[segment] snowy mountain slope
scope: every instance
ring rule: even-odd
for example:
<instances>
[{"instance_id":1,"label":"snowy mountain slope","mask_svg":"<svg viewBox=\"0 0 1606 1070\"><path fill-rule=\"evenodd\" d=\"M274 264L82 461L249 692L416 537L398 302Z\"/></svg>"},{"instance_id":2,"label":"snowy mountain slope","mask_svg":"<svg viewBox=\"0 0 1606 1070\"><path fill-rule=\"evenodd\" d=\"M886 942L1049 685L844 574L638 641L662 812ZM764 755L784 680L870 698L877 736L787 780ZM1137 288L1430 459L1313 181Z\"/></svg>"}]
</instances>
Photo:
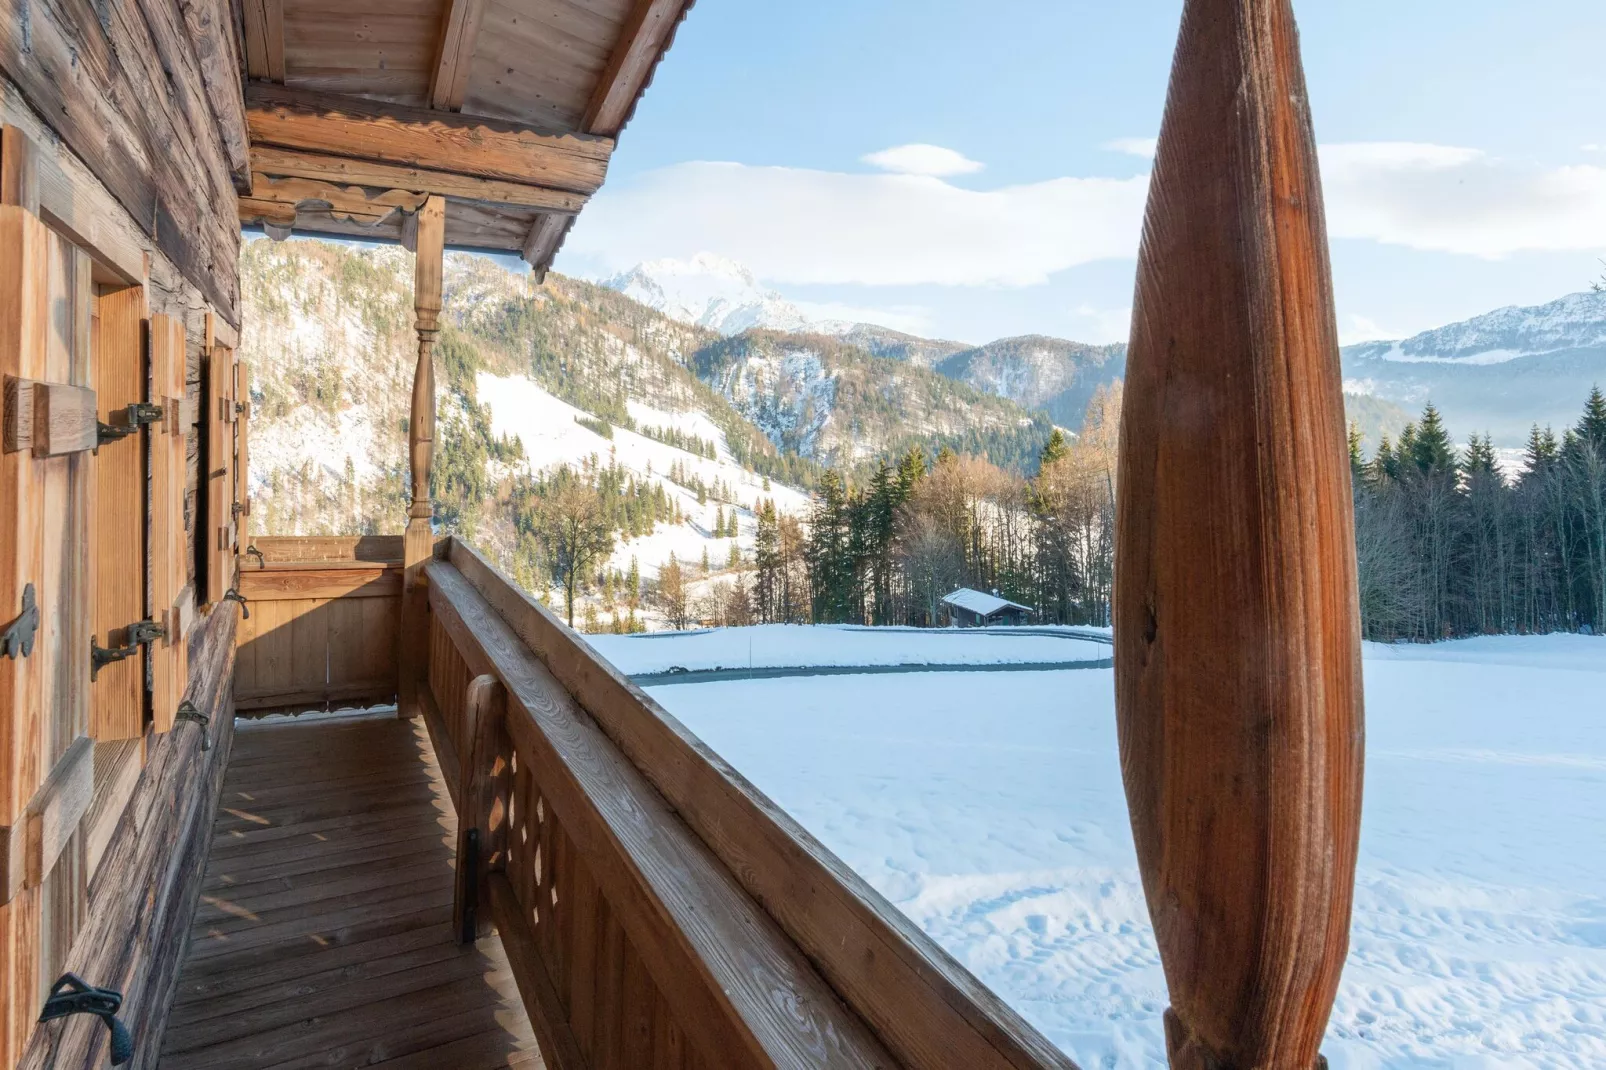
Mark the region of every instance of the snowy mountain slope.
<instances>
[{"instance_id":1,"label":"snowy mountain slope","mask_svg":"<svg viewBox=\"0 0 1606 1070\"><path fill-rule=\"evenodd\" d=\"M1092 346L1039 335L1032 335L1001 340L950 355L934 367L939 373L995 395L1008 398L1028 408L1045 410L1056 423L1073 429L1080 426L1088 405L1098 388L1109 385L1125 376L1126 345Z\"/></svg>"},{"instance_id":2,"label":"snowy mountain slope","mask_svg":"<svg viewBox=\"0 0 1606 1070\"><path fill-rule=\"evenodd\" d=\"M1051 429L1045 416L917 366L878 356L824 335L752 331L698 349L694 366L698 378L718 391L784 451L795 452L823 464L853 466L900 452L917 443L932 451L943 445L986 456L1003 466L1029 471Z\"/></svg>"},{"instance_id":3,"label":"snowy mountain slope","mask_svg":"<svg viewBox=\"0 0 1606 1070\"><path fill-rule=\"evenodd\" d=\"M1504 308L1401 341L1364 343L1342 350L1346 390L1373 395L1416 411L1431 398L1459 439L1487 429L1498 445L1520 447L1533 423L1564 427L1574 423L1590 387L1597 383L1606 384L1606 293L1576 293L1541 306Z\"/></svg>"},{"instance_id":4,"label":"snowy mountain slope","mask_svg":"<svg viewBox=\"0 0 1606 1070\"><path fill-rule=\"evenodd\" d=\"M731 260L709 253L700 253L686 261L666 259L645 262L602 283L606 286L674 320L731 335L756 327L788 331L818 328L799 308L771 290L764 289L747 268Z\"/></svg>"}]
</instances>

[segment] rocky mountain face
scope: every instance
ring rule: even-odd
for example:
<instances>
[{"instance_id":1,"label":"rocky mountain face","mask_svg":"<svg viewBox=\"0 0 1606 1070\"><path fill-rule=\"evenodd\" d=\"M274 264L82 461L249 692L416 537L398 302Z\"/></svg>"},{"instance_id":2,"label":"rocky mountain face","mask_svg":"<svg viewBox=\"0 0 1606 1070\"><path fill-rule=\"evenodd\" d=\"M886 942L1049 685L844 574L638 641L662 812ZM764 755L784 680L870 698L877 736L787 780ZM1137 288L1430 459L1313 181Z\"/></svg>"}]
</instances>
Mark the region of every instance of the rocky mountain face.
<instances>
[{"instance_id":1,"label":"rocky mountain face","mask_svg":"<svg viewBox=\"0 0 1606 1070\"><path fill-rule=\"evenodd\" d=\"M935 365L936 372L992 394L1010 399L1029 409L1045 411L1055 423L1068 428L1078 428L1096 391L1125 377L1126 345L1093 346L1039 335L1032 335L1001 340L952 354Z\"/></svg>"},{"instance_id":2,"label":"rocky mountain face","mask_svg":"<svg viewBox=\"0 0 1606 1070\"><path fill-rule=\"evenodd\" d=\"M708 329L729 336L755 327L787 331L818 329L816 324L793 304L774 291L763 289L748 269L732 260L703 252L686 261L664 259L646 262L604 281L602 285L676 321Z\"/></svg>"},{"instance_id":3,"label":"rocky mountain face","mask_svg":"<svg viewBox=\"0 0 1606 1070\"><path fill-rule=\"evenodd\" d=\"M1346 390L1391 402L1414 412L1430 399L1442 411L1446 422L1458 438L1488 431L1499 446L1520 447L1534 423L1561 428L1573 423L1592 385L1606 382L1606 293L1576 293L1541 306L1505 308L1400 341L1364 343L1342 350Z\"/></svg>"}]
</instances>

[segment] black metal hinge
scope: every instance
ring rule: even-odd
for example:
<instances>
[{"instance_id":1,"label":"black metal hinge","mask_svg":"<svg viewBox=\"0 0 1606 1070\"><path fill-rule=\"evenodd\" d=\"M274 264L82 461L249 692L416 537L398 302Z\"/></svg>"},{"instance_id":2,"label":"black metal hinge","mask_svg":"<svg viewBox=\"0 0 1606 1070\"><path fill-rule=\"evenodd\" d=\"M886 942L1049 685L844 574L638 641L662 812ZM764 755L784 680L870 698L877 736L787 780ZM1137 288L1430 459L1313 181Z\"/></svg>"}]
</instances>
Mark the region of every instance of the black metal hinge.
<instances>
[{"instance_id":1,"label":"black metal hinge","mask_svg":"<svg viewBox=\"0 0 1606 1070\"><path fill-rule=\"evenodd\" d=\"M250 612L248 606L248 599L242 595L235 588L231 588L222 596L222 600L236 602L242 606L242 619L246 620L250 619Z\"/></svg>"},{"instance_id":2,"label":"black metal hinge","mask_svg":"<svg viewBox=\"0 0 1606 1070\"><path fill-rule=\"evenodd\" d=\"M21 602L21 613L0 632L0 654L14 660L17 656L27 657L31 655L40 618L33 583L28 583L23 590Z\"/></svg>"},{"instance_id":3,"label":"black metal hinge","mask_svg":"<svg viewBox=\"0 0 1606 1070\"><path fill-rule=\"evenodd\" d=\"M201 751L208 751L210 747L210 741L207 732L210 719L207 715L201 713L197 707L189 700L182 700L175 713L175 724L179 722L192 722L197 724L201 732Z\"/></svg>"},{"instance_id":4,"label":"black metal hinge","mask_svg":"<svg viewBox=\"0 0 1606 1070\"><path fill-rule=\"evenodd\" d=\"M136 654L141 646L167 635L164 627L152 621L140 621L127 626L127 642L125 646L114 648L102 648L91 638L91 680L95 679L100 668L112 663L123 660Z\"/></svg>"},{"instance_id":5,"label":"black metal hinge","mask_svg":"<svg viewBox=\"0 0 1606 1070\"><path fill-rule=\"evenodd\" d=\"M97 446L126 437L134 433L142 426L156 423L164 419L164 410L161 406L139 403L127 405L121 414L121 422L115 423L97 422Z\"/></svg>"},{"instance_id":6,"label":"black metal hinge","mask_svg":"<svg viewBox=\"0 0 1606 1070\"><path fill-rule=\"evenodd\" d=\"M110 1047L111 1065L116 1066L128 1063L134 1055L131 1034L116 1016L123 998L119 991L91 986L73 973L65 973L54 983L38 1021L42 1023L71 1015L83 1013L100 1017L110 1032Z\"/></svg>"}]
</instances>

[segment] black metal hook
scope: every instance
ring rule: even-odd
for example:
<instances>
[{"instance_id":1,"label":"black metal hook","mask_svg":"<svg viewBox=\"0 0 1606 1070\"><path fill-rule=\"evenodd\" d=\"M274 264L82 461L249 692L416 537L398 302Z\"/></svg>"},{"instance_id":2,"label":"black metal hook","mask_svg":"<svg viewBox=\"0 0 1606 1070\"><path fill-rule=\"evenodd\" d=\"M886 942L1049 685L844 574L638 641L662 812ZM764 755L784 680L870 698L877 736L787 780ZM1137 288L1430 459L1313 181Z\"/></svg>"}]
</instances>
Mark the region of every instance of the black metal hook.
<instances>
[{"instance_id":1,"label":"black metal hook","mask_svg":"<svg viewBox=\"0 0 1606 1070\"><path fill-rule=\"evenodd\" d=\"M234 588L230 588L223 596L223 600L232 601L236 602L242 606L242 619L250 619L250 612L247 603L249 601Z\"/></svg>"},{"instance_id":2,"label":"black metal hook","mask_svg":"<svg viewBox=\"0 0 1606 1070\"><path fill-rule=\"evenodd\" d=\"M132 1038L127 1029L116 1016L123 998L119 991L91 986L73 973L65 973L53 984L38 1021L45 1022L74 1014L85 1013L100 1017L110 1032L110 1053L112 1066L123 1065L131 1060L134 1054Z\"/></svg>"},{"instance_id":3,"label":"black metal hook","mask_svg":"<svg viewBox=\"0 0 1606 1070\"><path fill-rule=\"evenodd\" d=\"M201 713L197 707L189 700L182 700L175 713L175 723L189 721L197 724L201 733L201 751L207 751L211 748L207 730L211 718Z\"/></svg>"}]
</instances>

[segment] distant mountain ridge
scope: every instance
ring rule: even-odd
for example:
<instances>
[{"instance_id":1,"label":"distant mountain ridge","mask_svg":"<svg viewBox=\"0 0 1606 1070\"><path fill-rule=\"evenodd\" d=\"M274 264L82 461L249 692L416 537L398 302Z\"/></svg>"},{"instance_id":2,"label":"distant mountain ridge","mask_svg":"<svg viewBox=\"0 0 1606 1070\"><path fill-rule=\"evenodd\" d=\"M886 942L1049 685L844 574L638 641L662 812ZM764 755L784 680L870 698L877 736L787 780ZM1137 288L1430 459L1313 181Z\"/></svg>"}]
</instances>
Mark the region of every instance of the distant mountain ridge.
<instances>
[{"instance_id":1,"label":"distant mountain ridge","mask_svg":"<svg viewBox=\"0 0 1606 1070\"><path fill-rule=\"evenodd\" d=\"M1606 293L1582 291L1539 306L1508 307L1422 333L1405 340L1372 342L1346 347L1342 352L1346 390L1383 399L1415 412L1431 399L1459 440L1476 433L1490 432L1498 446L1522 446L1533 423L1559 429L1573 423L1592 385L1606 383Z\"/></svg>"}]
</instances>

